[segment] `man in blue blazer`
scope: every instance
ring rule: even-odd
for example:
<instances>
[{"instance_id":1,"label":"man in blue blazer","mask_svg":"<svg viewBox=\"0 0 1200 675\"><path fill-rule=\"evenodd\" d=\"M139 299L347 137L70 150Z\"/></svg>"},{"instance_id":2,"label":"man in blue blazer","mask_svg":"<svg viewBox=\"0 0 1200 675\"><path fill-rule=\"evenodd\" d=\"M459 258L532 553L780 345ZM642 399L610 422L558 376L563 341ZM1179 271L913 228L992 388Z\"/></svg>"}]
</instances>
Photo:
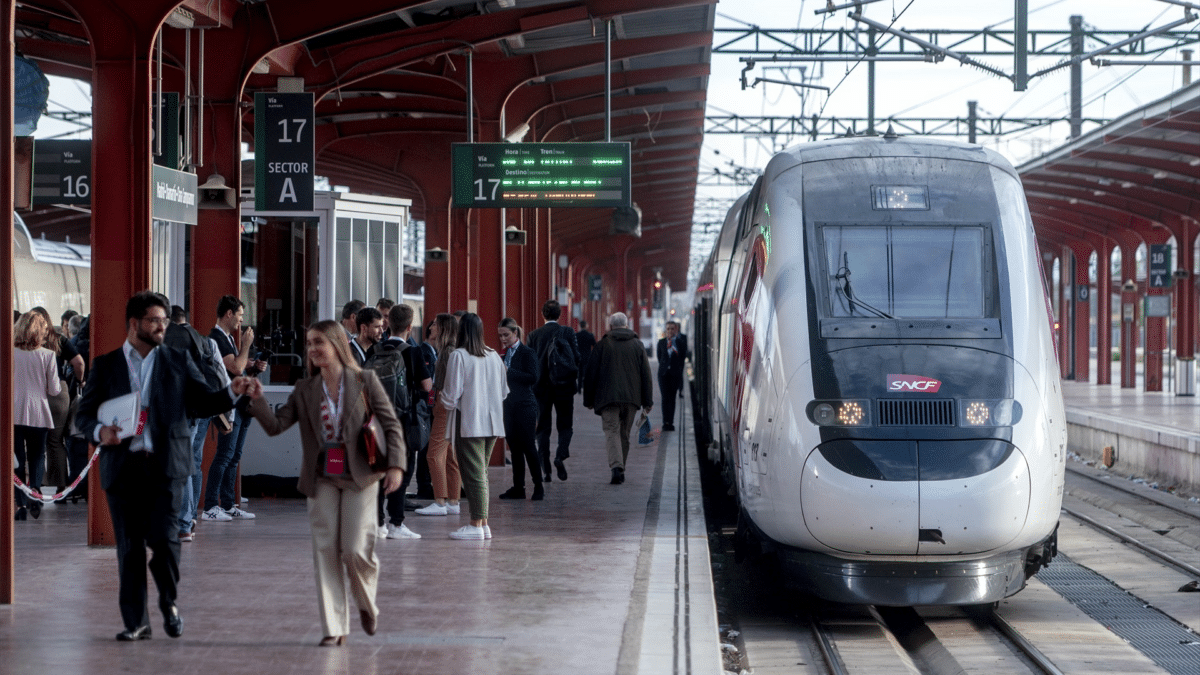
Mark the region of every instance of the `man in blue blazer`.
<instances>
[{"instance_id":1,"label":"man in blue blazer","mask_svg":"<svg viewBox=\"0 0 1200 675\"><path fill-rule=\"evenodd\" d=\"M127 340L121 348L95 358L80 404L76 422L86 438L102 446L99 461L101 484L106 493L116 539L119 576L119 605L126 629L117 635L117 640L132 641L150 638L146 575L146 547L154 553L148 565L159 592L159 604L168 636L181 636L184 624L176 604L180 551L178 519L186 480L193 472L189 417L211 417L234 407L234 394L245 392L247 378L238 378L230 388L213 389L186 352L163 344L169 308L161 297L148 291L133 296L126 305ZM139 391L140 416L135 435L120 439L121 427L112 420L99 420L100 404Z\"/></svg>"}]
</instances>

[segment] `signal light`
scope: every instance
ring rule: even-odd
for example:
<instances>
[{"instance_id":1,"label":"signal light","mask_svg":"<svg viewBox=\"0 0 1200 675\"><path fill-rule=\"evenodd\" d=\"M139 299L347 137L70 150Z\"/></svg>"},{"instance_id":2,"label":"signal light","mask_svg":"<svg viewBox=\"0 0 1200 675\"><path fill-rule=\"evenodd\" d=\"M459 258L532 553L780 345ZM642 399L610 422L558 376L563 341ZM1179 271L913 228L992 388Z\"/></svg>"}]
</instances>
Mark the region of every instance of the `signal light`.
<instances>
[{"instance_id":1,"label":"signal light","mask_svg":"<svg viewBox=\"0 0 1200 675\"><path fill-rule=\"evenodd\" d=\"M659 280L655 280L654 283L654 288L657 289L661 289L663 283Z\"/></svg>"}]
</instances>

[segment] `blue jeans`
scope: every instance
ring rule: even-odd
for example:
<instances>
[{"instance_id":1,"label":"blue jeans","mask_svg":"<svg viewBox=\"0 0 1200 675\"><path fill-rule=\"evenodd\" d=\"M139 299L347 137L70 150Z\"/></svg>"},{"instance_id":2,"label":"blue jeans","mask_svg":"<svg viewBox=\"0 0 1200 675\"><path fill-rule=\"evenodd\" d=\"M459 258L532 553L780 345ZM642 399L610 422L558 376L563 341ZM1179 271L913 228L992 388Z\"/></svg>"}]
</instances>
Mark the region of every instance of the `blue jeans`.
<instances>
[{"instance_id":1,"label":"blue jeans","mask_svg":"<svg viewBox=\"0 0 1200 675\"><path fill-rule=\"evenodd\" d=\"M192 422L192 445L194 464L192 475L186 480L180 519L180 532L191 532L191 520L196 519L201 495L203 450L211 418L203 418Z\"/></svg>"},{"instance_id":2,"label":"blue jeans","mask_svg":"<svg viewBox=\"0 0 1200 675\"><path fill-rule=\"evenodd\" d=\"M234 489L237 473L246 435L251 418L248 414L231 412L234 416L232 431L228 434L218 436L217 450L207 476L205 490L204 509L208 510L215 506L228 510L236 506Z\"/></svg>"}]
</instances>

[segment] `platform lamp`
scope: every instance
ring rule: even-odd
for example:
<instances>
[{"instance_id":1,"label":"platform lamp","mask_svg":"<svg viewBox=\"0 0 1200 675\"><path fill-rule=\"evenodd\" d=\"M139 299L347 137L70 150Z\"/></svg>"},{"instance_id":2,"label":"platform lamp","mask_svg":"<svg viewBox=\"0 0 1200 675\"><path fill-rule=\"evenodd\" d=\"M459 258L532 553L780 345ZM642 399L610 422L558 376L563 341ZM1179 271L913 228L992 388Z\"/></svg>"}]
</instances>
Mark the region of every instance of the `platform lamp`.
<instances>
[{"instance_id":1,"label":"platform lamp","mask_svg":"<svg viewBox=\"0 0 1200 675\"><path fill-rule=\"evenodd\" d=\"M1137 291L1137 287L1135 283L1132 279L1127 279L1124 283L1122 287L1122 291L1128 293L1132 293Z\"/></svg>"},{"instance_id":2,"label":"platform lamp","mask_svg":"<svg viewBox=\"0 0 1200 675\"><path fill-rule=\"evenodd\" d=\"M236 190L226 185L224 177L218 173L214 173L207 178L206 182L198 187L199 195L197 209L236 209Z\"/></svg>"}]
</instances>

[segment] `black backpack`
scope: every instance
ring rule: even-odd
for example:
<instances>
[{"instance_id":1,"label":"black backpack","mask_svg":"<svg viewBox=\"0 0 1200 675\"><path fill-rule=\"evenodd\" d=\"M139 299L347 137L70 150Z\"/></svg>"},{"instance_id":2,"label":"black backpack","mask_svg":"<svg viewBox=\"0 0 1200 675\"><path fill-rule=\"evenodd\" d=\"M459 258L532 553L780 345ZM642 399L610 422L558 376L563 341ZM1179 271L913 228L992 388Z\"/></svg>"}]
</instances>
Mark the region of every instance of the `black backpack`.
<instances>
[{"instance_id":1,"label":"black backpack","mask_svg":"<svg viewBox=\"0 0 1200 675\"><path fill-rule=\"evenodd\" d=\"M575 354L566 336L566 332L560 328L556 330L545 356L545 366L550 382L555 385L562 385L575 384L578 377L578 366L575 359Z\"/></svg>"},{"instance_id":2,"label":"black backpack","mask_svg":"<svg viewBox=\"0 0 1200 675\"><path fill-rule=\"evenodd\" d=\"M431 415L426 399L422 396L414 402L403 353L410 347L406 342L389 340L377 344L363 366L370 369L376 374L393 405L397 417L404 428L406 444L415 451L424 447L428 442L431 420Z\"/></svg>"}]
</instances>

